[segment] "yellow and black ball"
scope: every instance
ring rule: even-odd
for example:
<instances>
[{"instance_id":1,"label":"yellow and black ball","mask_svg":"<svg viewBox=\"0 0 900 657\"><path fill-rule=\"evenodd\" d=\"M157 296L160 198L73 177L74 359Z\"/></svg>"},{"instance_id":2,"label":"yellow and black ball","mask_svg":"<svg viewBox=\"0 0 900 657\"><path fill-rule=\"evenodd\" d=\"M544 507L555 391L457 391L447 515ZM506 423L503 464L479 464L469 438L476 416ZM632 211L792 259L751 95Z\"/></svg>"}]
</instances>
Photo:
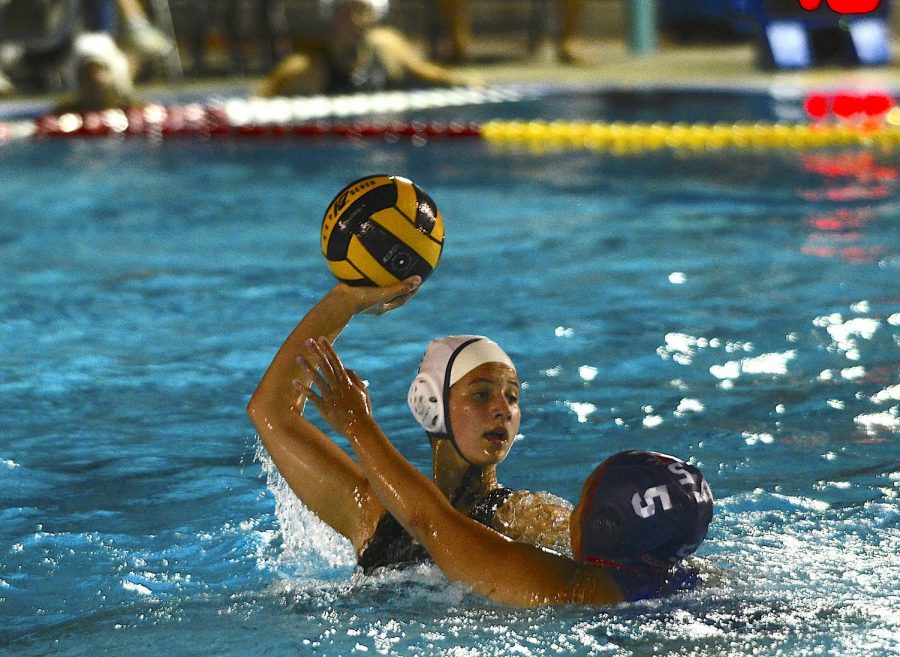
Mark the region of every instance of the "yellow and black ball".
<instances>
[{"instance_id":1,"label":"yellow and black ball","mask_svg":"<svg viewBox=\"0 0 900 657\"><path fill-rule=\"evenodd\" d=\"M387 287L415 274L426 280L437 265L442 251L444 235L443 219L435 203L422 189L406 178L387 175L373 175L352 182L339 192L329 205L322 220L321 247L330 269L338 279L351 285Z\"/></svg>"}]
</instances>

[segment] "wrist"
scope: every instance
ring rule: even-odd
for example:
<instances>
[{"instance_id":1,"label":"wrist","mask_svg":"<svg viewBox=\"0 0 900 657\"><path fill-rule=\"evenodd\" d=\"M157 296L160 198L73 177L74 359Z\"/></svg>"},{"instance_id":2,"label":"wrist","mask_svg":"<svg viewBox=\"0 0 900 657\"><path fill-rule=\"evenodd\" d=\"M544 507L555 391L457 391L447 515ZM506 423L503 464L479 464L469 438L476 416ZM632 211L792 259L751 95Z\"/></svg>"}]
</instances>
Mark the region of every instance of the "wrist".
<instances>
[{"instance_id":1,"label":"wrist","mask_svg":"<svg viewBox=\"0 0 900 657\"><path fill-rule=\"evenodd\" d=\"M358 303L351 287L343 283L338 283L326 294L324 301L328 304L330 315L342 317L346 322L360 311L357 308Z\"/></svg>"},{"instance_id":2,"label":"wrist","mask_svg":"<svg viewBox=\"0 0 900 657\"><path fill-rule=\"evenodd\" d=\"M377 428L374 418L369 414L362 414L358 415L354 414L354 416L348 420L342 433L349 440L353 442L359 442L367 437L372 435Z\"/></svg>"}]
</instances>

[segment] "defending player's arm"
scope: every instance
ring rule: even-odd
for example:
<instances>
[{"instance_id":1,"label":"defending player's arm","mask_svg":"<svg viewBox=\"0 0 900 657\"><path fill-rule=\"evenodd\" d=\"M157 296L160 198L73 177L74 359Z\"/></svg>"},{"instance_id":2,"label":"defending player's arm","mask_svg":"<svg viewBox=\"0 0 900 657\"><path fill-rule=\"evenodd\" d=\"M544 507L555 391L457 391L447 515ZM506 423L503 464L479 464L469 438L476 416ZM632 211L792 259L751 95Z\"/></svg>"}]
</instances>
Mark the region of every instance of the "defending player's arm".
<instances>
[{"instance_id":1,"label":"defending player's arm","mask_svg":"<svg viewBox=\"0 0 900 657\"><path fill-rule=\"evenodd\" d=\"M435 485L398 453L372 417L368 394L363 383L354 373L346 370L326 340L307 342L308 373L318 393L303 385L303 390L328 423L350 441L368 477L372 489L388 510L429 552L436 563L451 580L461 581L495 601L520 606L532 606L554 603L605 604L623 600L618 587L603 570L530 545L514 542L456 511Z\"/></svg>"},{"instance_id":2,"label":"defending player's arm","mask_svg":"<svg viewBox=\"0 0 900 657\"><path fill-rule=\"evenodd\" d=\"M314 306L293 330L277 353L248 404L248 413L276 467L295 493L311 511L352 542L357 550L367 540L375 523L384 511L381 504L371 492L364 472L346 453L315 426L303 420L301 415L305 399L296 393L292 380L304 381L305 370L296 363L304 341L311 336L327 335L334 340L355 314L366 311L381 314L404 304L418 290L419 278L412 278L390 287L352 287L339 283Z\"/></svg>"}]
</instances>

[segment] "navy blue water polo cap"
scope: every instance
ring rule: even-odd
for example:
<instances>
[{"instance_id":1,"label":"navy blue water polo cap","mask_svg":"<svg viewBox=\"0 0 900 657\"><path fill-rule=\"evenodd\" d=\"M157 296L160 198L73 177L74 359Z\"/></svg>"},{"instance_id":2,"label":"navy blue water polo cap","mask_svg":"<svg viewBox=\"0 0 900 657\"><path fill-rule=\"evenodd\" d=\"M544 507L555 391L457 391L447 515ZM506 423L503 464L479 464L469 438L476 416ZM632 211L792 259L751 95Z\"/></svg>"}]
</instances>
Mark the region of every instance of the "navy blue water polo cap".
<instances>
[{"instance_id":1,"label":"navy blue water polo cap","mask_svg":"<svg viewBox=\"0 0 900 657\"><path fill-rule=\"evenodd\" d=\"M651 451L630 450L615 454L599 465L585 482L576 520L580 525L580 536L573 535L573 554L580 560L607 565L641 570L652 569L667 569L695 551L705 538L713 515L713 495L700 470L675 457Z\"/></svg>"}]
</instances>

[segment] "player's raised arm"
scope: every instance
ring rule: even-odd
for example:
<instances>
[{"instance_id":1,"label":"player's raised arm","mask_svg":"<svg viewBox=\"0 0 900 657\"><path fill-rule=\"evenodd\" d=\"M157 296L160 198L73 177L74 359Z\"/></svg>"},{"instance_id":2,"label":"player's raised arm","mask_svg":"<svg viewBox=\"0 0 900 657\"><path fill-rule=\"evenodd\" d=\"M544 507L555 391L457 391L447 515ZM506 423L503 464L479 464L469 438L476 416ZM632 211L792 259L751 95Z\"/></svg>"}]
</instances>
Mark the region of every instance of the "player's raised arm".
<instances>
[{"instance_id":1,"label":"player's raised arm","mask_svg":"<svg viewBox=\"0 0 900 657\"><path fill-rule=\"evenodd\" d=\"M248 404L247 411L266 449L281 474L298 497L312 511L341 534L351 540L357 550L371 533L371 526L384 511L376 496L370 495L365 475L348 454L312 424L302 420L303 398L298 395L291 381L307 376L297 362L304 341L311 336L327 335L334 340L354 315L366 311L381 313L402 305L417 291L421 279L414 277L391 287L352 287L342 283L335 286L302 318L279 349Z\"/></svg>"},{"instance_id":2,"label":"player's raised arm","mask_svg":"<svg viewBox=\"0 0 900 657\"><path fill-rule=\"evenodd\" d=\"M606 604L624 600L617 583L604 569L581 563L555 553L512 541L457 512L435 486L394 448L372 417L368 394L358 375L345 369L326 339L307 341L308 376L313 379L315 391L304 386L304 392L329 424L351 442L369 479L370 485L385 506L415 538L425 546L437 564L450 579L464 582L477 591L499 602L521 606L567 603Z\"/></svg>"}]
</instances>

